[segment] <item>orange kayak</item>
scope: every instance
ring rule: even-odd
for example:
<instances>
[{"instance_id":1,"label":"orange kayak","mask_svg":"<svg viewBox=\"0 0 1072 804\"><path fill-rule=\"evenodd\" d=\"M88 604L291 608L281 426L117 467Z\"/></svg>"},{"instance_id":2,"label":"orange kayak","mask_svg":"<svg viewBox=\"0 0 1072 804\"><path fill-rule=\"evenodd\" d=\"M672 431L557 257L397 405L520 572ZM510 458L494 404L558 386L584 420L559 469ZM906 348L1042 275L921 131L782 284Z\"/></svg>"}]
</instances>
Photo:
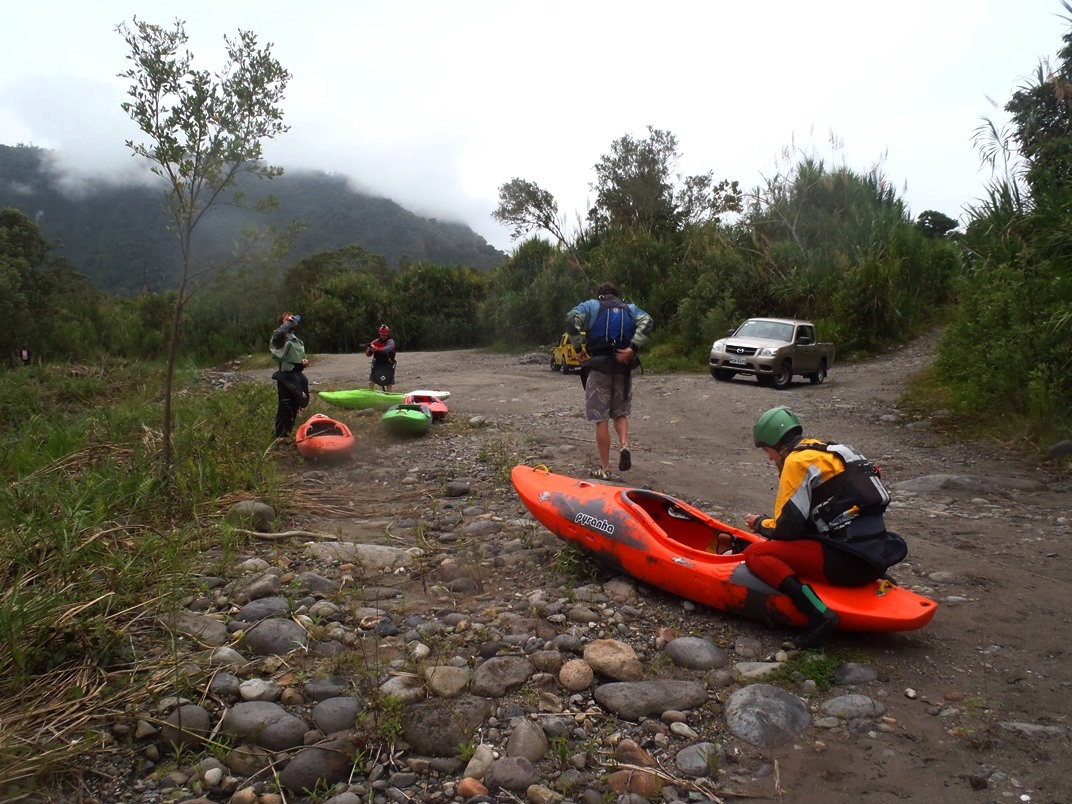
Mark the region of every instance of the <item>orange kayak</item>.
<instances>
[{"instance_id":1,"label":"orange kayak","mask_svg":"<svg viewBox=\"0 0 1072 804\"><path fill-rule=\"evenodd\" d=\"M805 626L806 620L787 597L757 578L746 568L740 550L763 537L720 522L683 501L655 491L611 485L552 473L545 468L519 465L512 470L512 481L517 493L534 517L556 535L592 552L601 564L677 595L732 614L777 625ZM846 587L808 581L820 598L840 616L840 630L885 632L915 630L926 625L938 610L936 602L883 579L861 587Z\"/></svg>"},{"instance_id":2,"label":"orange kayak","mask_svg":"<svg viewBox=\"0 0 1072 804\"><path fill-rule=\"evenodd\" d=\"M355 442L351 431L345 424L318 413L312 416L297 429L295 442L300 454L306 458L324 461L344 460L350 457L355 447Z\"/></svg>"}]
</instances>

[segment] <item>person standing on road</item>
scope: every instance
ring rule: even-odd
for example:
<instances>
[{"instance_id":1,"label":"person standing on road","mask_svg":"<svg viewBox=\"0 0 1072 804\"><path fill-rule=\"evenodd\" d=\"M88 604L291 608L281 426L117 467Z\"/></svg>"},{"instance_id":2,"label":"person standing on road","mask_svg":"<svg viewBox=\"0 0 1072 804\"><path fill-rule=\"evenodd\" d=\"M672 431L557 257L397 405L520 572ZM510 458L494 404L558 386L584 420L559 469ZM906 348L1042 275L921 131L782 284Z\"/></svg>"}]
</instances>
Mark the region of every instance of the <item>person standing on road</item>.
<instances>
[{"instance_id":1,"label":"person standing on road","mask_svg":"<svg viewBox=\"0 0 1072 804\"><path fill-rule=\"evenodd\" d=\"M279 363L279 368L272 376L277 382L278 403L275 421L275 438L277 442L287 440L296 420L298 411L308 405L309 400L308 381L303 372L308 365L304 344L294 333L301 321L301 316L285 311L279 318L279 325L270 338L270 352Z\"/></svg>"},{"instance_id":2,"label":"person standing on road","mask_svg":"<svg viewBox=\"0 0 1072 804\"><path fill-rule=\"evenodd\" d=\"M653 327L652 317L635 305L621 301L617 285L604 281L596 288L595 297L579 304L566 315L566 330L575 349L580 352L582 344L586 349L588 357L582 361L581 379L585 392L586 420L595 424L596 440L601 466L592 471L592 476L601 479L610 479L610 423L612 419L619 445L618 471L627 471L631 466L628 418L631 413L631 373L639 364L638 353L648 339Z\"/></svg>"},{"instance_id":3,"label":"person standing on road","mask_svg":"<svg viewBox=\"0 0 1072 804\"><path fill-rule=\"evenodd\" d=\"M817 439L804 437L801 422L787 407L771 408L759 416L753 428L753 441L779 470L779 483L773 518L748 513L746 526L767 539L750 544L742 553L747 567L758 578L785 594L807 619L806 629L793 640L798 648L815 648L839 623L839 618L802 579L842 586L862 586L883 577L888 568L907 557L907 548L901 536L886 530L883 513L890 500L874 465L846 445L828 444Z\"/></svg>"},{"instance_id":4,"label":"person standing on road","mask_svg":"<svg viewBox=\"0 0 1072 804\"><path fill-rule=\"evenodd\" d=\"M365 350L366 356L372 358L371 368L368 385L368 389L372 390L377 385L382 387L388 393L392 392L395 379L396 355L397 350L395 341L391 337L390 329L386 324L382 324L379 329L377 338L368 344Z\"/></svg>"}]
</instances>

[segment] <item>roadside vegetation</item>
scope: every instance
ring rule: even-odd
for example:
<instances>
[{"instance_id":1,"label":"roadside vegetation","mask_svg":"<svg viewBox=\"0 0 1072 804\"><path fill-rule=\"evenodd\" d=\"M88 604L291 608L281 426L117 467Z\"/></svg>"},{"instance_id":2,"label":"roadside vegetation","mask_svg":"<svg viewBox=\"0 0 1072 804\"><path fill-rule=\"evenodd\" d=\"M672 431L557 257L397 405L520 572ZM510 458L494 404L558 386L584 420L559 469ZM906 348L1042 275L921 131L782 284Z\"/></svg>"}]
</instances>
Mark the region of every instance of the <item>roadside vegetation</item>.
<instances>
[{"instance_id":1,"label":"roadside vegetation","mask_svg":"<svg viewBox=\"0 0 1072 804\"><path fill-rule=\"evenodd\" d=\"M356 351L386 321L404 350L486 347L519 349L550 345L560 337L565 312L607 278L654 317L657 329L643 360L649 369L705 371L709 344L749 315L810 317L843 358L875 353L942 325L938 365L918 386L915 397L948 409L946 420L1039 450L1069 435L1072 419L1072 161L1072 21L1056 65L1041 65L1005 107L1014 116L1008 132L984 121L977 142L982 160L995 171L984 197L970 206L964 226L941 211L927 210L914 219L879 167L861 171L789 149L785 168L747 192L729 179L675 174L680 155L674 134L649 127L646 137L623 136L594 166L594 204L586 219L567 226L550 194L522 178L503 184L495 218L514 227L519 244L504 264L486 274L463 267L414 263L397 266L355 245L290 263L266 252L197 286L121 299L97 292L73 266L55 258L34 221L15 209L0 210L0 309L11 354L27 343L42 363L0 373L0 645L0 788L108 743L91 713L97 703L120 710L134 696L149 696L168 670L167 655L139 650L138 634L175 606L197 555L228 550L234 537L217 521L225 502L249 495L275 501L280 482L262 454L274 404L273 389L256 385L215 392L196 383L197 367L261 353L280 310L301 312L306 346L311 353Z\"/></svg>"},{"instance_id":2,"label":"roadside vegetation","mask_svg":"<svg viewBox=\"0 0 1072 804\"><path fill-rule=\"evenodd\" d=\"M219 392L195 382L189 372L180 372L183 391L176 403L174 486L165 483L150 468L159 462L163 436L149 423L158 422L163 367L139 361L102 361L90 364L50 364L0 374L0 563L0 729L0 791L11 792L49 768L77 766L82 753L106 750L112 743L108 719L134 702L143 704L165 688L173 695L186 689L170 659L160 622L190 590L189 579L194 563L236 549L238 536L221 521L229 502L255 496L278 503L274 465L262 457L275 401L271 387L250 384Z\"/></svg>"}]
</instances>

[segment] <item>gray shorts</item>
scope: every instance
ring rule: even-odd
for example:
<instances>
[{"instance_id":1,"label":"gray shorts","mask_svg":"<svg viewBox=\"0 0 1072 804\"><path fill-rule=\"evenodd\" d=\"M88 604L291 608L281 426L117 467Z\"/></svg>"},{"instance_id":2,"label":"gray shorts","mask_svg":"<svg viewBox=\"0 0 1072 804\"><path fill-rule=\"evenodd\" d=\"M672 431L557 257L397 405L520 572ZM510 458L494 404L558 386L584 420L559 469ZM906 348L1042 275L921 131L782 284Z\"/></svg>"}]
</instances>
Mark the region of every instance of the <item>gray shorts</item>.
<instances>
[{"instance_id":1,"label":"gray shorts","mask_svg":"<svg viewBox=\"0 0 1072 804\"><path fill-rule=\"evenodd\" d=\"M608 374L590 370L587 377L585 388L585 405L586 420L590 422L602 422L631 415L631 397L624 398L630 377L626 374Z\"/></svg>"}]
</instances>

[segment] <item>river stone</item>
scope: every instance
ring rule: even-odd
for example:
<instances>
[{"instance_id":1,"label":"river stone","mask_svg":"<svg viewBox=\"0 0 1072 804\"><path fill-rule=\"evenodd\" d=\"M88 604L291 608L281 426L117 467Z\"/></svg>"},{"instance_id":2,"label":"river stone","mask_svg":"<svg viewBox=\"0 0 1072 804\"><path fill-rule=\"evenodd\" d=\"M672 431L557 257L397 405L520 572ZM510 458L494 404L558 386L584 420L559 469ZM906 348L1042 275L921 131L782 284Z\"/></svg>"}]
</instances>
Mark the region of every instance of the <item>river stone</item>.
<instances>
[{"instance_id":1,"label":"river stone","mask_svg":"<svg viewBox=\"0 0 1072 804\"><path fill-rule=\"evenodd\" d=\"M728 666L728 658L725 653L714 644L711 640L697 637L678 637L667 644L664 652L676 665L690 669L701 670L717 669Z\"/></svg>"},{"instance_id":2,"label":"river stone","mask_svg":"<svg viewBox=\"0 0 1072 804\"><path fill-rule=\"evenodd\" d=\"M465 692L471 680L471 671L466 667L456 667L449 665L438 665L425 668L424 675L427 681L429 690L433 695L443 698L455 698Z\"/></svg>"},{"instance_id":3,"label":"river stone","mask_svg":"<svg viewBox=\"0 0 1072 804\"><path fill-rule=\"evenodd\" d=\"M464 769L463 776L467 778L482 779L493 761L494 761L494 749L487 743L481 743L476 746L472 756Z\"/></svg>"},{"instance_id":4,"label":"river stone","mask_svg":"<svg viewBox=\"0 0 1072 804\"><path fill-rule=\"evenodd\" d=\"M212 650L209 656L208 661L211 666L227 666L234 667L246 664L246 658L239 652L230 646L222 646Z\"/></svg>"},{"instance_id":5,"label":"river stone","mask_svg":"<svg viewBox=\"0 0 1072 804\"><path fill-rule=\"evenodd\" d=\"M810 725L811 718L803 701L785 690L768 684L753 684L737 690L731 695L725 707L725 716L732 734L760 748L773 749L782 746Z\"/></svg>"},{"instance_id":6,"label":"river stone","mask_svg":"<svg viewBox=\"0 0 1072 804\"><path fill-rule=\"evenodd\" d=\"M668 710L689 710L702 706L707 700L707 693L703 684L699 682L676 680L654 680L654 681L620 682L604 684L595 689L595 700L603 707L628 720L637 721L648 715L659 715Z\"/></svg>"},{"instance_id":7,"label":"river stone","mask_svg":"<svg viewBox=\"0 0 1072 804\"><path fill-rule=\"evenodd\" d=\"M584 648L583 657L596 673L610 679L623 682L638 681L644 677L644 669L632 647L625 643L610 639L597 639Z\"/></svg>"},{"instance_id":8,"label":"river stone","mask_svg":"<svg viewBox=\"0 0 1072 804\"><path fill-rule=\"evenodd\" d=\"M245 528L261 532L268 532L276 515L272 507L258 500L244 500L233 504L228 510L225 516L225 521L238 527Z\"/></svg>"},{"instance_id":9,"label":"river stone","mask_svg":"<svg viewBox=\"0 0 1072 804\"><path fill-rule=\"evenodd\" d=\"M224 718L220 728L225 732L250 740L256 744L271 751L279 751L303 745L305 733L310 729L307 724L274 702L241 702L234 705Z\"/></svg>"},{"instance_id":10,"label":"river stone","mask_svg":"<svg viewBox=\"0 0 1072 804\"><path fill-rule=\"evenodd\" d=\"M415 755L442 757L452 757L457 755L460 746L471 741L477 730L494 710L494 703L490 700L470 695L465 695L451 699L430 698L407 706L403 712L403 739L410 744Z\"/></svg>"},{"instance_id":11,"label":"river stone","mask_svg":"<svg viewBox=\"0 0 1072 804\"><path fill-rule=\"evenodd\" d=\"M335 677L324 679L311 679L304 684L303 689L306 695L313 700L321 701L340 696L350 688L350 680Z\"/></svg>"},{"instance_id":12,"label":"river stone","mask_svg":"<svg viewBox=\"0 0 1072 804\"><path fill-rule=\"evenodd\" d=\"M211 718L209 714L202 706L187 704L177 708L168 715L165 722L161 727L161 736L167 742L172 744L199 748L201 744L201 738L208 734L211 727Z\"/></svg>"},{"instance_id":13,"label":"river stone","mask_svg":"<svg viewBox=\"0 0 1072 804\"><path fill-rule=\"evenodd\" d=\"M353 768L353 760L356 749L353 743L348 740L331 740L299 751L286 765L279 776L282 785L288 790L295 793L319 789L325 786L330 786L347 779Z\"/></svg>"},{"instance_id":14,"label":"river stone","mask_svg":"<svg viewBox=\"0 0 1072 804\"><path fill-rule=\"evenodd\" d=\"M406 675L392 676L379 686L380 693L397 699L405 705L422 700L426 697L426 688L419 678Z\"/></svg>"},{"instance_id":15,"label":"river stone","mask_svg":"<svg viewBox=\"0 0 1072 804\"><path fill-rule=\"evenodd\" d=\"M847 720L878 717L884 714L886 710L885 705L867 696L859 694L850 694L836 697L823 703L820 709L824 714L841 718Z\"/></svg>"},{"instance_id":16,"label":"river stone","mask_svg":"<svg viewBox=\"0 0 1072 804\"><path fill-rule=\"evenodd\" d=\"M282 579L275 573L265 573L246 584L235 596L239 603L277 595L282 587Z\"/></svg>"},{"instance_id":17,"label":"river stone","mask_svg":"<svg viewBox=\"0 0 1072 804\"><path fill-rule=\"evenodd\" d=\"M724 764L725 754L721 746L710 742L701 742L690 745L679 751L675 757L675 765L685 776L716 778L719 768Z\"/></svg>"},{"instance_id":18,"label":"river stone","mask_svg":"<svg viewBox=\"0 0 1072 804\"><path fill-rule=\"evenodd\" d=\"M872 682L878 678L878 671L873 666L853 662L849 662L840 665L835 669L834 682L839 685L849 686Z\"/></svg>"},{"instance_id":19,"label":"river stone","mask_svg":"<svg viewBox=\"0 0 1072 804\"><path fill-rule=\"evenodd\" d=\"M272 754L259 746L241 744L230 751L226 759L226 766L233 773L239 776L253 776L272 766L273 760Z\"/></svg>"},{"instance_id":20,"label":"river stone","mask_svg":"<svg viewBox=\"0 0 1072 804\"><path fill-rule=\"evenodd\" d=\"M505 757L494 761L489 768L483 781L490 791L494 791L500 788L513 791L524 791L536 781L536 769L532 762L526 758L521 756Z\"/></svg>"},{"instance_id":21,"label":"river stone","mask_svg":"<svg viewBox=\"0 0 1072 804\"><path fill-rule=\"evenodd\" d=\"M243 646L256 655L285 655L296 649L308 647L308 635L304 628L290 619L269 618L260 622L245 632L243 638Z\"/></svg>"},{"instance_id":22,"label":"river stone","mask_svg":"<svg viewBox=\"0 0 1072 804\"><path fill-rule=\"evenodd\" d=\"M334 561L354 563L359 565L365 574L375 573L410 567L415 557L423 553L417 548L401 548L383 545L365 544L357 544L349 542L314 542L305 547L311 557L323 561Z\"/></svg>"},{"instance_id":23,"label":"river stone","mask_svg":"<svg viewBox=\"0 0 1072 804\"><path fill-rule=\"evenodd\" d=\"M548 751L549 745L547 738L542 729L530 720L522 720L513 730L507 742L506 753L508 757L522 756L534 763L539 762Z\"/></svg>"},{"instance_id":24,"label":"river stone","mask_svg":"<svg viewBox=\"0 0 1072 804\"><path fill-rule=\"evenodd\" d=\"M304 572L299 575L297 580L303 589L313 593L326 594L330 594L338 590L341 585L337 580L325 577L313 572Z\"/></svg>"},{"instance_id":25,"label":"river stone","mask_svg":"<svg viewBox=\"0 0 1072 804\"><path fill-rule=\"evenodd\" d=\"M588 663L582 659L572 659L564 664L559 672L558 677L560 684L567 690L571 692L579 692L590 687L594 679L594 672Z\"/></svg>"},{"instance_id":26,"label":"river stone","mask_svg":"<svg viewBox=\"0 0 1072 804\"><path fill-rule=\"evenodd\" d=\"M256 623L269 618L285 615L290 612L290 605L286 598L279 596L268 596L253 600L245 605L234 615L233 619L243 623Z\"/></svg>"},{"instance_id":27,"label":"river stone","mask_svg":"<svg viewBox=\"0 0 1072 804\"><path fill-rule=\"evenodd\" d=\"M1047 456L1051 459L1055 459L1072 454L1072 440L1065 439L1051 445L1047 450Z\"/></svg>"},{"instance_id":28,"label":"river stone","mask_svg":"<svg viewBox=\"0 0 1072 804\"><path fill-rule=\"evenodd\" d=\"M532 675L535 669L527 658L515 656L501 656L489 659L478 666L475 670L473 676L472 691L474 695L492 698L501 697L523 685Z\"/></svg>"},{"instance_id":29,"label":"river stone","mask_svg":"<svg viewBox=\"0 0 1072 804\"><path fill-rule=\"evenodd\" d=\"M357 699L348 696L330 698L319 703L314 707L311 713L312 720L320 731L325 734L331 734L351 728L356 724L361 707Z\"/></svg>"},{"instance_id":30,"label":"river stone","mask_svg":"<svg viewBox=\"0 0 1072 804\"><path fill-rule=\"evenodd\" d=\"M191 637L208 646L217 647L227 644L229 640L229 635L226 625L222 622L207 616L183 610L175 613L170 619L170 627L179 632Z\"/></svg>"}]
</instances>

